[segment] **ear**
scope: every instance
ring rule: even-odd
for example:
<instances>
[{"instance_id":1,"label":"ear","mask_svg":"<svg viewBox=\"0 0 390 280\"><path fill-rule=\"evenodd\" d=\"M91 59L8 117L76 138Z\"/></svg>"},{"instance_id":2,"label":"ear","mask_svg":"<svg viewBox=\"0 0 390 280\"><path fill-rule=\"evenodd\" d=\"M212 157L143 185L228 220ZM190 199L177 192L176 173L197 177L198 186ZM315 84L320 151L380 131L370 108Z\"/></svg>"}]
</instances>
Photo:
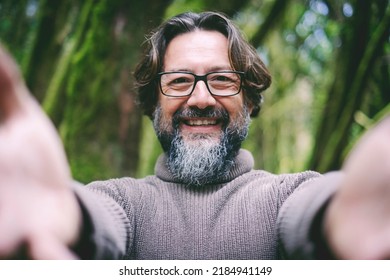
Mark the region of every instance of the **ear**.
<instances>
[{"instance_id":1,"label":"ear","mask_svg":"<svg viewBox=\"0 0 390 280\"><path fill-rule=\"evenodd\" d=\"M255 106L252 101L247 95L245 91L242 91L243 96L245 104L247 107L249 115L251 116L255 107Z\"/></svg>"},{"instance_id":2,"label":"ear","mask_svg":"<svg viewBox=\"0 0 390 280\"><path fill-rule=\"evenodd\" d=\"M249 100L248 100L247 104L249 115L253 115L252 114L254 107L253 103Z\"/></svg>"}]
</instances>

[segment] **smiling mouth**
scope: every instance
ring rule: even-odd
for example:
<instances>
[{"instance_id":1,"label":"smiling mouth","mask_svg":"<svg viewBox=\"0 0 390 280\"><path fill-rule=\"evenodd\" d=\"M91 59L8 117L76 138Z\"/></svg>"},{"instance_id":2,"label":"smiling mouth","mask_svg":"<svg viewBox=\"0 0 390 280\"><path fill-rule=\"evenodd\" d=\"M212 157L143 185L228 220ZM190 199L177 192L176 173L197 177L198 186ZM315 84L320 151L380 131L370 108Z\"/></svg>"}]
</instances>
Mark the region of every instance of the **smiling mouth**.
<instances>
[{"instance_id":1,"label":"smiling mouth","mask_svg":"<svg viewBox=\"0 0 390 280\"><path fill-rule=\"evenodd\" d=\"M192 119L188 120L183 120L183 123L189 126L206 126L217 125L219 123L217 119Z\"/></svg>"}]
</instances>

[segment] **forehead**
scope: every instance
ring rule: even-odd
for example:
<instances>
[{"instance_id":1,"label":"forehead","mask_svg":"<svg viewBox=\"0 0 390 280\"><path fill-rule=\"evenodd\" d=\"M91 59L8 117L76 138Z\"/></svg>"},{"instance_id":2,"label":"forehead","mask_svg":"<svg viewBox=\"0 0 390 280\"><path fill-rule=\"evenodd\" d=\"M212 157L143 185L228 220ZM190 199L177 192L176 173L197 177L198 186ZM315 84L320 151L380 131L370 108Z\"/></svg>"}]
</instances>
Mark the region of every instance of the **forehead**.
<instances>
[{"instance_id":1,"label":"forehead","mask_svg":"<svg viewBox=\"0 0 390 280\"><path fill-rule=\"evenodd\" d=\"M201 74L201 72L205 72L224 69L231 69L228 51L228 40L222 33L215 31L196 30L191 32L185 33L177 36L169 43L164 56L164 67L163 71L191 71L195 73Z\"/></svg>"}]
</instances>

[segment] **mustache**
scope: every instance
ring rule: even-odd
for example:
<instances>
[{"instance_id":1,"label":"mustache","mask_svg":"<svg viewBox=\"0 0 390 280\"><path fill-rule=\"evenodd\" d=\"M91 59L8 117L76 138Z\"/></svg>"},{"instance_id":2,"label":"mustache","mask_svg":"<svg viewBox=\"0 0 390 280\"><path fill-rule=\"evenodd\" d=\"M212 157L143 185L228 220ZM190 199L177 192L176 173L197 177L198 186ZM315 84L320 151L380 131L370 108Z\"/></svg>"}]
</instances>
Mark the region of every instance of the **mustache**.
<instances>
[{"instance_id":1,"label":"mustache","mask_svg":"<svg viewBox=\"0 0 390 280\"><path fill-rule=\"evenodd\" d=\"M180 109L173 115L172 122L173 127L175 130L178 129L181 122L184 118L217 118L222 123L222 127L226 127L228 125L229 121L229 115L227 111L223 108L213 108L207 107L209 108L202 109L195 107L192 108L190 107L186 108L182 108Z\"/></svg>"},{"instance_id":2,"label":"mustache","mask_svg":"<svg viewBox=\"0 0 390 280\"><path fill-rule=\"evenodd\" d=\"M208 108L202 109L195 107L193 108L182 108L175 112L172 119L172 123L175 128L177 128L183 118L215 118L219 119L222 123L223 125L227 125L229 122L229 115L227 111L223 108Z\"/></svg>"}]
</instances>

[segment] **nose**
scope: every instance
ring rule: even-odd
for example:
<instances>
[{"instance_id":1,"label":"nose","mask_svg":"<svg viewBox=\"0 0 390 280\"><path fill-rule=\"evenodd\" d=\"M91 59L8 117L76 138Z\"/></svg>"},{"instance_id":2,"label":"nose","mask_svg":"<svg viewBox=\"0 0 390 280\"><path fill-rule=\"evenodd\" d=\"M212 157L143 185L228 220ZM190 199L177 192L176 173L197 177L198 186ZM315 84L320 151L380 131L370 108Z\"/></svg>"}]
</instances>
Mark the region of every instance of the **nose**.
<instances>
[{"instance_id":1,"label":"nose","mask_svg":"<svg viewBox=\"0 0 390 280\"><path fill-rule=\"evenodd\" d=\"M198 81L196 85L195 86L194 90L191 95L187 101L187 104L191 107L196 107L200 109L204 109L208 107L211 107L216 105L216 99L210 94L204 81Z\"/></svg>"}]
</instances>

